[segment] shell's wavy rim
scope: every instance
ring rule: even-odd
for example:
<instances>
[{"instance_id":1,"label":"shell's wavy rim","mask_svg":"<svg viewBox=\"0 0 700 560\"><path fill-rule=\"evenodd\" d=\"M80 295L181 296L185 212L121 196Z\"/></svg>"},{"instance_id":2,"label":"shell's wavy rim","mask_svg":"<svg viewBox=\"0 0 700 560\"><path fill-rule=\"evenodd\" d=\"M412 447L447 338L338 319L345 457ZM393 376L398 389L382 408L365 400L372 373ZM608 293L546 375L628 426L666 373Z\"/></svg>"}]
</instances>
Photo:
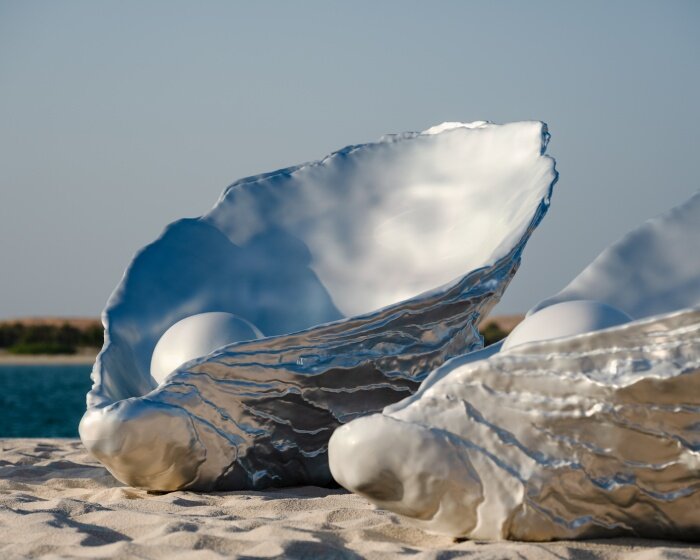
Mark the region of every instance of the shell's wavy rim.
<instances>
[{"instance_id":1,"label":"shell's wavy rim","mask_svg":"<svg viewBox=\"0 0 700 560\"><path fill-rule=\"evenodd\" d=\"M618 535L696 540L700 517L700 307L695 307L584 335L526 344L491 357L456 367L451 363L416 395L385 409L385 413L363 418L339 428L331 441L331 468L341 484L364 495L380 507L403 514L435 532L478 539L542 540L608 537ZM388 497L375 490L381 488L377 473L402 491ZM411 446L418 437L423 441L420 451ZM391 440L391 454L380 452ZM401 465L391 463L398 455Z\"/></svg>"},{"instance_id":2,"label":"shell's wavy rim","mask_svg":"<svg viewBox=\"0 0 700 560\"><path fill-rule=\"evenodd\" d=\"M80 425L81 438L86 446L122 482L161 491L185 488L200 490L257 488L298 484L328 484L332 481L327 462L327 442L336 426L375 411L414 392L425 375L452 357L483 347L476 325L498 300L516 272L527 241L546 213L557 177L553 159L546 155L550 169L544 196L537 203L526 226L512 245L503 247L502 256L448 284L378 310L346 319L339 317L298 331L230 345L182 366L159 387L136 366L136 355L144 352L140 339L155 335L139 331L150 327L156 334L174 322L172 315L158 319L158 307L164 305L155 291L144 302L151 321L142 321L123 303L142 273L133 263L105 310L106 342L93 371L94 386L88 396L88 409ZM168 228L161 239L144 249L134 260L147 259L157 243L172 242L173 251L156 254L165 268L170 254L179 251L197 258L197 241L211 238L214 226L202 219L177 222ZM217 309L214 301L197 302L196 313ZM540 156L544 154L549 135L542 124ZM258 178L239 180L223 194L220 203L239 185ZM215 273L217 261L203 265L204 273ZM120 332L113 330L113 318L120 320ZM288 174L287 169L263 177Z\"/></svg>"}]
</instances>

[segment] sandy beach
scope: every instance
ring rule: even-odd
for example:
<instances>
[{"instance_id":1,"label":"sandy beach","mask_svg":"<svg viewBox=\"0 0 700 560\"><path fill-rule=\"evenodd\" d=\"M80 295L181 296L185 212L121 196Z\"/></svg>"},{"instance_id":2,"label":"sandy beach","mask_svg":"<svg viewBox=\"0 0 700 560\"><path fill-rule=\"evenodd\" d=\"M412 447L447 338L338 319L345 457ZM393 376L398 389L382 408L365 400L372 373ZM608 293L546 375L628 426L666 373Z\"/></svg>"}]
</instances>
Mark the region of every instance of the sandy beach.
<instances>
[{"instance_id":1,"label":"sandy beach","mask_svg":"<svg viewBox=\"0 0 700 560\"><path fill-rule=\"evenodd\" d=\"M404 557L427 559L469 558L478 559L670 559L700 558L700 547L693 544L626 539L586 542L525 543L476 543L431 535L412 527L395 515L374 509L365 499L341 490L305 487L264 492L229 492L202 494L190 492L155 494L123 486L85 452L80 442L72 439L0 439L0 558L37 558L348 558L386 559Z\"/></svg>"},{"instance_id":2,"label":"sandy beach","mask_svg":"<svg viewBox=\"0 0 700 560\"><path fill-rule=\"evenodd\" d=\"M84 353L69 355L30 354L32 355L11 354L5 351L0 351L0 365L66 365L71 364L90 365L94 363L96 358L97 353Z\"/></svg>"}]
</instances>

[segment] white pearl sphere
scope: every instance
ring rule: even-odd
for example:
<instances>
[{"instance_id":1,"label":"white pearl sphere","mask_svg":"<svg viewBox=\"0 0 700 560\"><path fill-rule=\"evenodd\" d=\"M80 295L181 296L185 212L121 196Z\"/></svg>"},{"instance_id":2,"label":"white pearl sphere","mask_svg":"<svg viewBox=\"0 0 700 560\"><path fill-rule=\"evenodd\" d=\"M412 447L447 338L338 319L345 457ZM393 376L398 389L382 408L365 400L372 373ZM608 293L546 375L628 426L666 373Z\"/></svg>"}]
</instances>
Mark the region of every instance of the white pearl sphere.
<instances>
[{"instance_id":1,"label":"white pearl sphere","mask_svg":"<svg viewBox=\"0 0 700 560\"><path fill-rule=\"evenodd\" d=\"M510 334L505 340L501 350L506 350L527 342L540 341L576 335L603 329L629 322L633 319L623 311L598 301L582 300L558 303L545 308L524 319Z\"/></svg>"},{"instance_id":2,"label":"white pearl sphere","mask_svg":"<svg viewBox=\"0 0 700 560\"><path fill-rule=\"evenodd\" d=\"M236 342L259 338L263 336L257 328L247 321L233 314L224 312L210 312L190 316L177 322L164 333L158 342L152 354L150 369L151 375L159 385L173 371L183 364L191 360L208 354L220 347Z\"/></svg>"}]
</instances>

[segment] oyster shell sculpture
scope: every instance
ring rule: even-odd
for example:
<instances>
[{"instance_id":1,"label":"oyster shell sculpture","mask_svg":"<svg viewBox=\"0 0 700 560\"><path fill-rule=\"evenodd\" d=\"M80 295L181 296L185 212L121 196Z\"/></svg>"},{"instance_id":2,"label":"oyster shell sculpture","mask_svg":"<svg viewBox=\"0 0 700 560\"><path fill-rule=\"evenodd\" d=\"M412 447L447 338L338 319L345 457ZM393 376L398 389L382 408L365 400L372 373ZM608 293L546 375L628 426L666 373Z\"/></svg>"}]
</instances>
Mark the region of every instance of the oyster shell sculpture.
<instances>
[{"instance_id":1,"label":"oyster shell sculpture","mask_svg":"<svg viewBox=\"0 0 700 560\"><path fill-rule=\"evenodd\" d=\"M676 538L697 540L700 527L700 261L696 256L700 241L700 193L670 213L651 220L603 252L588 268L558 295L536 306L532 314L501 344L451 360L433 372L415 395L385 408L383 413L364 417L339 428L330 441L330 466L341 485L365 496L379 506L406 516L430 531L476 539L542 540L636 535L647 538ZM572 309L588 322L592 316L607 328L568 336ZM555 322L566 336L531 339L547 325L537 318L546 314Z\"/></svg>"},{"instance_id":2,"label":"oyster shell sculpture","mask_svg":"<svg viewBox=\"0 0 700 560\"><path fill-rule=\"evenodd\" d=\"M553 160L544 154L548 139L547 127L538 121L498 125L480 123L446 123L423 132L390 136L376 143L347 147L320 161L238 181L228 188L207 216L172 223L160 238L137 254L104 311L105 344L97 360L79 435L88 449L122 482L155 490L218 490L332 482L327 460L327 440L338 425L375 411L414 392L425 374L451 358L483 346L476 325L500 297L515 272L528 237L546 213L556 176ZM237 325L250 334L187 362L161 380L162 361L152 355L165 332L182 331L182 320L201 322L202 314Z\"/></svg>"}]
</instances>

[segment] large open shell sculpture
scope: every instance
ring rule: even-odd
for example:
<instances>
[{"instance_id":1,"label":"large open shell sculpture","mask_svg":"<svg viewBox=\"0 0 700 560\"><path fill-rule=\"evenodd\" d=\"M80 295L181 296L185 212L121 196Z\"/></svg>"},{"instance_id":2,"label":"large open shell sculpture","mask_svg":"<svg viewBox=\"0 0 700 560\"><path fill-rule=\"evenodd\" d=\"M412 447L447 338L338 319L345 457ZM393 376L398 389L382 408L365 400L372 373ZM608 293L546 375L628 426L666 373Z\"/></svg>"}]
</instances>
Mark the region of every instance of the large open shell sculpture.
<instances>
[{"instance_id":1,"label":"large open shell sculpture","mask_svg":"<svg viewBox=\"0 0 700 560\"><path fill-rule=\"evenodd\" d=\"M453 357L482 347L476 325L500 297L516 271L527 240L546 212L556 177L553 160L544 154L548 139L546 125L535 121L502 125L447 123L422 132L387 137L376 143L347 147L320 161L241 180L230 186L207 216L173 222L157 240L137 254L104 311L105 344L95 364L87 411L80 425L80 435L87 448L123 483L157 490L262 488L271 485L326 484L332 481L327 462L327 440L338 425L375 411L414 392L426 373ZM227 344L180 366L159 384L150 372L154 349L167 330L185 318L209 312L226 312L238 318L257 338Z\"/></svg>"},{"instance_id":2,"label":"large open shell sculpture","mask_svg":"<svg viewBox=\"0 0 700 560\"><path fill-rule=\"evenodd\" d=\"M385 408L383 413L360 418L339 428L330 441L330 466L340 484L369 498L379 506L404 515L433 532L479 539L541 540L632 535L648 538L677 538L697 540L700 525L700 261L696 256L700 241L700 193L682 205L646 223L607 249L559 294L537 305L523 323L501 344L453 359L431 373L414 395ZM604 329L556 337L537 337L553 323L564 334L572 311L613 321Z\"/></svg>"}]
</instances>

